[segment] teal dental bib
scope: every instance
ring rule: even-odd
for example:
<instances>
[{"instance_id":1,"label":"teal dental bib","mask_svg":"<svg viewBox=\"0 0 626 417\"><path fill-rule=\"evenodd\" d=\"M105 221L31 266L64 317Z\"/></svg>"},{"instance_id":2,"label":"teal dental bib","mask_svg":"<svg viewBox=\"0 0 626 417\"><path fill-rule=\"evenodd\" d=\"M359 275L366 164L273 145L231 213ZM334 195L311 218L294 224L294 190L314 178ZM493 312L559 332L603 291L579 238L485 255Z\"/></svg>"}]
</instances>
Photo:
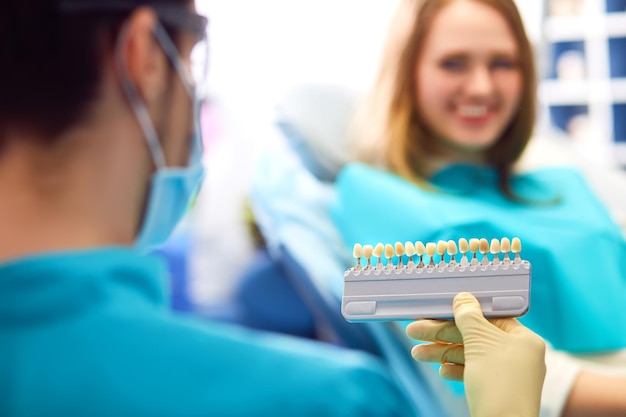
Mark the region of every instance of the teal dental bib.
<instances>
[{"instance_id":1,"label":"teal dental bib","mask_svg":"<svg viewBox=\"0 0 626 417\"><path fill-rule=\"evenodd\" d=\"M626 243L620 229L577 171L569 168L550 168L514 176L511 183L515 194L530 202L518 203L505 198L498 188L496 174L492 169L469 165L453 165L438 172L430 180L431 188L421 188L392 174L356 163L347 165L336 180L336 200L331 208L331 217L348 248L355 243L374 244L378 242L432 241L478 237L495 238L519 236L523 244L522 256L533 265L530 311L520 320L546 339L556 348L575 353L585 353L615 350L626 347Z\"/></svg>"}]
</instances>

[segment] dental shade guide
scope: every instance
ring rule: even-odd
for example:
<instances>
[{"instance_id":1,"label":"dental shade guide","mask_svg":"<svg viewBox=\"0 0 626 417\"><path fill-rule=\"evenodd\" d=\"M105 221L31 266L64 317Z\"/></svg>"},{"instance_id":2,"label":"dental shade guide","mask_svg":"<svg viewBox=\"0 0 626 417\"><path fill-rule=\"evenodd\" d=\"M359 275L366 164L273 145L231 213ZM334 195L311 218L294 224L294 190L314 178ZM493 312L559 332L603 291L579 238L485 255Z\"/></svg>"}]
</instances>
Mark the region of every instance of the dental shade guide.
<instances>
[{"instance_id":1,"label":"dental shade guide","mask_svg":"<svg viewBox=\"0 0 626 417\"><path fill-rule=\"evenodd\" d=\"M422 241L390 244L377 244L373 251L371 245L354 244L353 254L357 264L344 272L344 291L342 299L342 314L348 322L412 320L424 318L453 319L452 300L457 293L467 291L478 298L486 318L507 317L520 317L529 310L531 264L521 258L521 240L516 237L510 240L506 237L501 239L460 239L456 242L452 240L422 243ZM384 269L380 260L384 255L387 261ZM377 258L376 267L372 267L372 257ZM428 261L424 262L423 256L428 256ZM500 260L500 251L504 256ZM511 260L509 252L514 255ZM394 257L398 260L393 264Z\"/></svg>"}]
</instances>

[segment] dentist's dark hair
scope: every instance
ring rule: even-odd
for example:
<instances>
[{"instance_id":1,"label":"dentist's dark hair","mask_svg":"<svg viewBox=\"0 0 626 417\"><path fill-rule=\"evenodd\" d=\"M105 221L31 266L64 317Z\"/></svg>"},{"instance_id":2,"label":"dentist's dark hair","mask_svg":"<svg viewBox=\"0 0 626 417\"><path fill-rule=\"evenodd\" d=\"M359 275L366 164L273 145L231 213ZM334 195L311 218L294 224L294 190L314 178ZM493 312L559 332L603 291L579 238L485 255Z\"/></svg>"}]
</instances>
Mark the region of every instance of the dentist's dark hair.
<instances>
[{"instance_id":1,"label":"dentist's dark hair","mask_svg":"<svg viewBox=\"0 0 626 417\"><path fill-rule=\"evenodd\" d=\"M0 0L0 7L0 89L0 152L3 147L7 131L16 130L30 132L51 144L60 134L86 116L91 104L98 98L103 65L107 53L111 53L119 28L132 11L122 12L94 12L75 14L62 13L58 0ZM124 0L128 3L149 6L155 4L170 4L189 5L191 0Z\"/></svg>"}]
</instances>

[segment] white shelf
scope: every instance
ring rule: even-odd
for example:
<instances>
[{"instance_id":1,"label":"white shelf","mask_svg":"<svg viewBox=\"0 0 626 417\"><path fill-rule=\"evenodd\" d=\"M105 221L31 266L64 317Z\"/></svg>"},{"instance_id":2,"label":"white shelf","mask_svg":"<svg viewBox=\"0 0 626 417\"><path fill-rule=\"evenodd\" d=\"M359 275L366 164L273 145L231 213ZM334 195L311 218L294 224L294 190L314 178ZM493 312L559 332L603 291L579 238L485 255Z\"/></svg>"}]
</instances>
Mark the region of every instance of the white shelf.
<instances>
[{"instance_id":1,"label":"white shelf","mask_svg":"<svg viewBox=\"0 0 626 417\"><path fill-rule=\"evenodd\" d=\"M550 105L583 105L593 103L626 102L626 78L620 78L618 79L590 80L571 81L547 80L542 81L539 86L539 99L542 103Z\"/></svg>"},{"instance_id":2,"label":"white shelf","mask_svg":"<svg viewBox=\"0 0 626 417\"><path fill-rule=\"evenodd\" d=\"M544 24L544 34L547 40L551 42L572 41L580 41L592 37L626 37L626 13L612 13L604 15L593 14L582 16L552 17L547 18Z\"/></svg>"},{"instance_id":3,"label":"white shelf","mask_svg":"<svg viewBox=\"0 0 626 417\"><path fill-rule=\"evenodd\" d=\"M551 17L547 18L544 24L544 35L546 39L552 42L565 41L578 41L585 37L585 20L579 16L573 17Z\"/></svg>"},{"instance_id":4,"label":"white shelf","mask_svg":"<svg viewBox=\"0 0 626 417\"><path fill-rule=\"evenodd\" d=\"M576 82L572 81L567 82L563 81L547 80L541 82L539 88L539 100L543 103L549 105L572 105L587 104L589 93L589 82L581 81Z\"/></svg>"},{"instance_id":5,"label":"white shelf","mask_svg":"<svg viewBox=\"0 0 626 417\"><path fill-rule=\"evenodd\" d=\"M626 13L611 13L606 15L605 19L606 27L606 31L609 37L613 38L626 37Z\"/></svg>"},{"instance_id":6,"label":"white shelf","mask_svg":"<svg viewBox=\"0 0 626 417\"><path fill-rule=\"evenodd\" d=\"M613 98L612 102L626 103L626 78L621 78L617 79L613 79L611 83L611 90Z\"/></svg>"}]
</instances>

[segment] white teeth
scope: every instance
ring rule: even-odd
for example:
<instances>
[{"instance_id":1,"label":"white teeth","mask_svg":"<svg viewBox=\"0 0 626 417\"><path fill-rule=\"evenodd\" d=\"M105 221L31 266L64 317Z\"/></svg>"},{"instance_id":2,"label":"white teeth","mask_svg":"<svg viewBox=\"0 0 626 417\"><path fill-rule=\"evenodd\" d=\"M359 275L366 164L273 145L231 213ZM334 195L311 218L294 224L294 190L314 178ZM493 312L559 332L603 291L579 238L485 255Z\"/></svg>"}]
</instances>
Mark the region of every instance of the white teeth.
<instances>
[{"instance_id":1,"label":"white teeth","mask_svg":"<svg viewBox=\"0 0 626 417\"><path fill-rule=\"evenodd\" d=\"M458 106L458 112L461 116L466 117L480 117L484 116L487 112L487 106L474 106L467 105L463 106Z\"/></svg>"}]
</instances>

